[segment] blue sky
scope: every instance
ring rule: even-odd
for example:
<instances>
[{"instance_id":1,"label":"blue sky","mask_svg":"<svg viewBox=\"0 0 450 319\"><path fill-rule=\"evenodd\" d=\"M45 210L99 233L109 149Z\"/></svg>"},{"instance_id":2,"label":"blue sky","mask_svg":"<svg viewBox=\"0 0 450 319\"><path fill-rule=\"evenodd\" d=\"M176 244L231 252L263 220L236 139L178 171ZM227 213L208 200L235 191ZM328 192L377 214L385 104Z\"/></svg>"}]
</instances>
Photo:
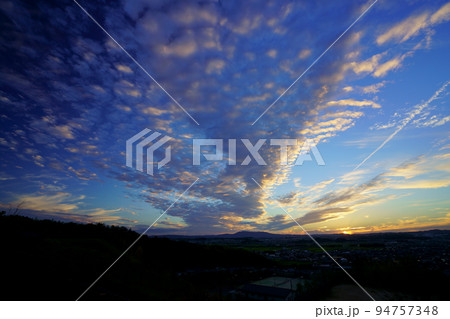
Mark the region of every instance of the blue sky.
<instances>
[{"instance_id":1,"label":"blue sky","mask_svg":"<svg viewBox=\"0 0 450 319\"><path fill-rule=\"evenodd\" d=\"M301 234L300 229L283 209L310 232L339 233L450 228L449 188L450 184L449 98L450 86L450 3L443 1L379 1L314 64L263 116L259 117L373 2L369 1L128 1L78 1L192 117L194 121L110 38L72 1L3 1L1 5L1 134L0 204L5 211L20 204L20 212L29 216L84 222L102 222L143 230L157 218L198 178L198 182L150 229L149 234L208 234L255 230ZM194 138L238 139L237 162L241 163L248 154L240 139L248 139L254 144L259 139L297 139L300 145L289 148L289 165L280 165L280 151L267 142L259 151L268 165L226 165L226 161L202 161L200 166L192 166L192 142ZM152 176L125 166L125 140L146 128L171 137L172 160ZM305 138L315 141L326 165L318 165L314 159L299 166L292 165ZM158 150L156 157L163 158L163 150Z\"/></svg>"}]
</instances>

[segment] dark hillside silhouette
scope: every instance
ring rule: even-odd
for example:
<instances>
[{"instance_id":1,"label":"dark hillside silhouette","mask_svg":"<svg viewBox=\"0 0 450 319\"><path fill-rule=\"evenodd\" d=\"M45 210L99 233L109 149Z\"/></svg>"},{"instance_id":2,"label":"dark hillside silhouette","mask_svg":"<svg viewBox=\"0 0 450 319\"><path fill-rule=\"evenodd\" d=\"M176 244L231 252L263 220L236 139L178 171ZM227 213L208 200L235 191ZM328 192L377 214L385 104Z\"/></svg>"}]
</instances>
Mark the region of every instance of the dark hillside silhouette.
<instances>
[{"instance_id":1,"label":"dark hillside silhouette","mask_svg":"<svg viewBox=\"0 0 450 319\"><path fill-rule=\"evenodd\" d=\"M75 300L140 234L123 227L107 226L100 224L85 224L57 222L48 220L38 220L16 215L2 215L0 219L0 234L2 246L2 258L1 269L2 279L1 300ZM150 238L145 236L85 295L84 299L157 300L178 300L221 299L222 289L248 281L253 275L244 269L251 266L263 267L273 263L260 255L240 249L192 244L163 238ZM234 267L237 271L231 276L224 267ZM189 276L181 276L180 273L193 273ZM218 267L223 267L224 271L216 271ZM203 276L195 276L201 270Z\"/></svg>"}]
</instances>

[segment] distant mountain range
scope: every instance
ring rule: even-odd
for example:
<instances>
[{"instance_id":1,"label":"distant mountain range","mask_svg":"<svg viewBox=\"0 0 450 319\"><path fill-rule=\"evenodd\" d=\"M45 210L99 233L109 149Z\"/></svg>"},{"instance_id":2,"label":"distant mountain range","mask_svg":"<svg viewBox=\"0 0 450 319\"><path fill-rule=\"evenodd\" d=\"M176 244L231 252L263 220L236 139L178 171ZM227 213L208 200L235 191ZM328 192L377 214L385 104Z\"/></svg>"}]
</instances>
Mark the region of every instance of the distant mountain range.
<instances>
[{"instance_id":1,"label":"distant mountain range","mask_svg":"<svg viewBox=\"0 0 450 319\"><path fill-rule=\"evenodd\" d=\"M297 236L304 236L302 235L296 235L276 234L268 232L258 231L239 231L239 232L227 234L207 235L157 235L157 237L178 238L225 238L223 239L230 238L281 238ZM153 235L149 234L150 238Z\"/></svg>"},{"instance_id":2,"label":"distant mountain range","mask_svg":"<svg viewBox=\"0 0 450 319\"><path fill-rule=\"evenodd\" d=\"M230 239L255 238L259 239L268 238L266 239L275 238L300 238L308 236L306 235L278 234L261 231L239 231L239 232L227 234L209 235L158 235L155 237L178 238L207 238ZM434 230L421 231L411 232L384 232L376 233L356 234L352 235L336 234L313 234L314 236L329 237L356 236L412 236L416 237L417 236L432 237L450 233L450 230L440 230L436 229ZM154 235L149 234L150 238Z\"/></svg>"},{"instance_id":3,"label":"distant mountain range","mask_svg":"<svg viewBox=\"0 0 450 319\"><path fill-rule=\"evenodd\" d=\"M213 237L224 238L249 238L247 237L254 238L272 238L289 237L294 236L296 235L276 234L268 232L258 231L241 231L233 234L224 234L216 235Z\"/></svg>"}]
</instances>

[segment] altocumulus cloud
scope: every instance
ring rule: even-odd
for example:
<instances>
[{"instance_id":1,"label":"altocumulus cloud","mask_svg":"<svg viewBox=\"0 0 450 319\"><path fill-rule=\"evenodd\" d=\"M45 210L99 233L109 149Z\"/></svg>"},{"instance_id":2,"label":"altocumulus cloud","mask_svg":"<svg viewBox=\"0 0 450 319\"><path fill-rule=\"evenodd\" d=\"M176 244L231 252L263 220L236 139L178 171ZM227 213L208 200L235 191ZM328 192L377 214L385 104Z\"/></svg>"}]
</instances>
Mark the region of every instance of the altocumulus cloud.
<instances>
[{"instance_id":1,"label":"altocumulus cloud","mask_svg":"<svg viewBox=\"0 0 450 319\"><path fill-rule=\"evenodd\" d=\"M202 162L201 166L192 166L191 138L249 139L254 143L261 138L304 138L309 135L319 142L351 127L357 119L381 105L371 100L333 100L333 95L339 87L345 73L352 68L357 73L376 72L381 56L367 60L365 65L357 65L351 52L359 50L362 33L351 31L294 87L254 126L249 125L340 35L367 6L367 1L354 1L349 6L334 1L322 7L307 1L164 1L80 2L118 42L124 46L198 122L198 126L107 36L71 1L36 1L32 3L6 1L2 3L2 28L6 37L0 49L5 62L2 71L2 102L4 106L2 146L10 151L4 156L6 164L14 168L11 175L24 176L23 170L55 175L75 191L112 180L137 200L146 202L156 209L164 210L199 176L200 182L167 213L181 223L165 223L185 232L205 233L226 231L235 227L254 229L282 230L293 225L282 215L269 216L264 209L266 197L252 181L253 177L269 190L287 180L292 166L280 166L279 150L266 144L259 150L268 165L258 166L253 160L246 166ZM126 168L124 153L126 139L147 127L172 137L173 160L153 177ZM310 223L351 211L349 207L329 207L336 199L327 198L300 221ZM122 211L96 209L86 213L91 219L115 222ZM280 199L286 204L298 202L301 193L290 193ZM248 154L242 143L238 143L237 162L241 163ZM357 188L340 195L343 202L362 190ZM429 21L440 21L445 18L429 16ZM25 149L30 149L33 156L26 156ZM223 155L229 155L226 143ZM294 154L300 145L291 149Z\"/></svg>"}]
</instances>

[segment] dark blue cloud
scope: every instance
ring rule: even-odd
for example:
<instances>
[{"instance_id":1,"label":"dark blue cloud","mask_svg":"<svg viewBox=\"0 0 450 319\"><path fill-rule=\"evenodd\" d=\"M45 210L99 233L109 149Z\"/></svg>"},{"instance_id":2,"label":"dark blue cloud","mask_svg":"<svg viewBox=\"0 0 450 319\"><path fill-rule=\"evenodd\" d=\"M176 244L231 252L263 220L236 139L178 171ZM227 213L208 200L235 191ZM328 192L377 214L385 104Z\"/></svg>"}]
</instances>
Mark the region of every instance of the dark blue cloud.
<instances>
[{"instance_id":1,"label":"dark blue cloud","mask_svg":"<svg viewBox=\"0 0 450 319\"><path fill-rule=\"evenodd\" d=\"M346 5L336 2L320 5L307 1L137 1L103 2L80 2L200 124L199 127L71 1L2 2L2 40L0 51L2 62L2 137L6 142L4 148L3 169L25 183L32 183L24 177L26 172L48 175L47 181L52 181L51 173L61 177L73 193L93 189L106 180L118 182L123 189L136 191L132 195L158 209L165 210L174 198L160 195L169 192L180 193L199 176L200 180L190 193L190 197L180 201L168 214L183 219L189 232L211 232L226 231L228 226L221 222L228 217L244 220L249 224L264 216L263 196L252 180L273 181L280 175L287 174L278 165L279 153L276 148L264 146L260 152L270 165L258 167L253 160L249 166L192 165L192 138L250 139L254 143L259 138L303 138L297 133L313 116L314 111L326 96L331 96L337 85L347 51L353 42L344 39L299 83L291 90L254 126L250 125L309 65L355 18L366 1L356 1ZM173 161L152 177L125 167L125 141L146 127L173 137ZM275 216L268 219L265 228L279 230L287 225L283 217ZM239 164L248 154L242 143L238 143L237 158ZM236 182L243 184L243 192L236 192ZM11 191L20 193L21 183L17 184Z\"/></svg>"}]
</instances>

